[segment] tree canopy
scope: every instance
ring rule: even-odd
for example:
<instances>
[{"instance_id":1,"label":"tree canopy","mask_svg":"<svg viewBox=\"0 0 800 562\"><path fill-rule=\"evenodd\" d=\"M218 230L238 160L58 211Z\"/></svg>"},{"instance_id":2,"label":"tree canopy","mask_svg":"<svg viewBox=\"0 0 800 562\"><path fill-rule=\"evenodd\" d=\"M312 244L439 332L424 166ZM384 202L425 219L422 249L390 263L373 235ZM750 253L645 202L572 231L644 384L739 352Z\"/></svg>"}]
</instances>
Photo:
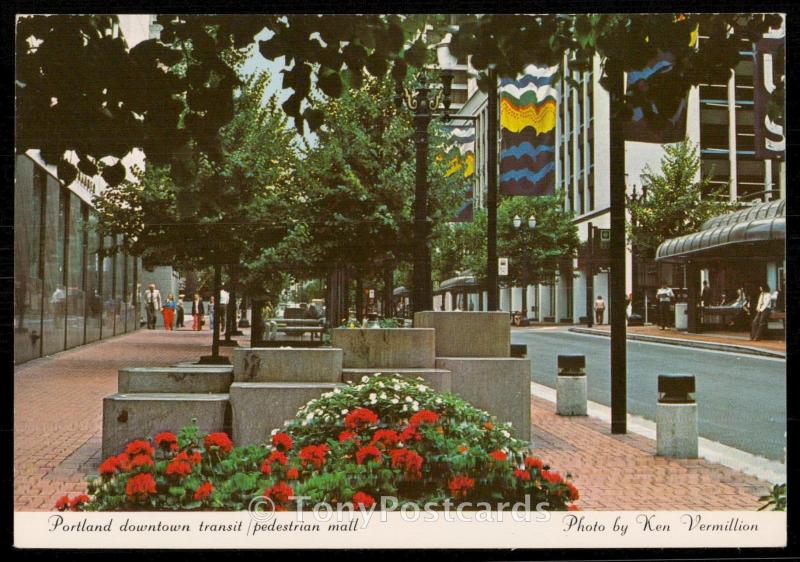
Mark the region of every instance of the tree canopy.
<instances>
[{"instance_id":1,"label":"tree canopy","mask_svg":"<svg viewBox=\"0 0 800 562\"><path fill-rule=\"evenodd\" d=\"M681 143L665 145L665 154L660 163L660 169L655 171L648 166L642 175L644 196L634 197L629 196L627 201L630 217L627 227L629 241L646 255L653 255L660 244L667 239L698 231L705 220L735 209L736 205L728 201L725 186L714 186L708 177L697 177L701 162L696 147L689 140Z\"/></svg>"}]
</instances>

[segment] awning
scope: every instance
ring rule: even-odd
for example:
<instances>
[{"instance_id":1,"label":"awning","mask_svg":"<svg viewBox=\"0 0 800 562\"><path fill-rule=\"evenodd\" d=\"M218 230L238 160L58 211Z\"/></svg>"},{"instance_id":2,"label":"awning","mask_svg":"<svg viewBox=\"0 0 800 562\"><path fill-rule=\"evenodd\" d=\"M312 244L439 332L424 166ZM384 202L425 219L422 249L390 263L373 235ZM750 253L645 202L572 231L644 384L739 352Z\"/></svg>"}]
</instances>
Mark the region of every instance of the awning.
<instances>
[{"instance_id":1,"label":"awning","mask_svg":"<svg viewBox=\"0 0 800 562\"><path fill-rule=\"evenodd\" d=\"M681 262L690 259L706 259L732 257L780 257L784 256L785 232L785 199L753 205L745 209L711 218L704 223L700 231L667 240L660 245L656 252L656 260Z\"/></svg>"},{"instance_id":2,"label":"awning","mask_svg":"<svg viewBox=\"0 0 800 562\"><path fill-rule=\"evenodd\" d=\"M393 290L393 296L398 297L405 296L409 296L412 292L403 286L399 286Z\"/></svg>"},{"instance_id":3,"label":"awning","mask_svg":"<svg viewBox=\"0 0 800 562\"><path fill-rule=\"evenodd\" d=\"M480 287L477 281L473 275L463 275L448 279L440 283L440 285L437 292L441 292L461 290L462 291L472 289L476 291L480 289Z\"/></svg>"}]
</instances>

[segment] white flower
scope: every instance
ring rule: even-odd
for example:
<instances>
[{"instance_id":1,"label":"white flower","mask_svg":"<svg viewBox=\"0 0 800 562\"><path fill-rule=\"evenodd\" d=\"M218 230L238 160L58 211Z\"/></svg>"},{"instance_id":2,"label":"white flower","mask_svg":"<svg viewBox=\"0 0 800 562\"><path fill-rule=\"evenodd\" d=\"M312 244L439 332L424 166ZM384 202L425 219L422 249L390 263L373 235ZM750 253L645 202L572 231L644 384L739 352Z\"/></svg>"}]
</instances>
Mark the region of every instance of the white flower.
<instances>
[{"instance_id":1,"label":"white flower","mask_svg":"<svg viewBox=\"0 0 800 562\"><path fill-rule=\"evenodd\" d=\"M404 403L402 410L404 412L408 410L408 406L405 404Z\"/></svg>"},{"instance_id":2,"label":"white flower","mask_svg":"<svg viewBox=\"0 0 800 562\"><path fill-rule=\"evenodd\" d=\"M323 418L327 423L329 421L333 418L330 415L326 414Z\"/></svg>"},{"instance_id":3,"label":"white flower","mask_svg":"<svg viewBox=\"0 0 800 562\"><path fill-rule=\"evenodd\" d=\"M348 412L348 410L346 409L342 409L341 411L341 415L346 415Z\"/></svg>"},{"instance_id":4,"label":"white flower","mask_svg":"<svg viewBox=\"0 0 800 562\"><path fill-rule=\"evenodd\" d=\"M271 430L271 436L273 436L280 432L278 428Z\"/></svg>"},{"instance_id":5,"label":"white flower","mask_svg":"<svg viewBox=\"0 0 800 562\"><path fill-rule=\"evenodd\" d=\"M377 394L375 393L370 393L369 396L369 400L372 401L376 399L377 398Z\"/></svg>"},{"instance_id":6,"label":"white flower","mask_svg":"<svg viewBox=\"0 0 800 562\"><path fill-rule=\"evenodd\" d=\"M286 427L288 427L291 423L291 421L287 421L289 420L285 421L283 425Z\"/></svg>"},{"instance_id":7,"label":"white flower","mask_svg":"<svg viewBox=\"0 0 800 562\"><path fill-rule=\"evenodd\" d=\"M387 396L385 392L384 392L380 394L380 399L382 400L386 400L387 398Z\"/></svg>"},{"instance_id":8,"label":"white flower","mask_svg":"<svg viewBox=\"0 0 800 562\"><path fill-rule=\"evenodd\" d=\"M441 404L442 403L442 399L438 397L435 399L435 403L437 404Z\"/></svg>"},{"instance_id":9,"label":"white flower","mask_svg":"<svg viewBox=\"0 0 800 562\"><path fill-rule=\"evenodd\" d=\"M504 437L508 438L510 437L510 433L508 431L504 430L500 432Z\"/></svg>"},{"instance_id":10,"label":"white flower","mask_svg":"<svg viewBox=\"0 0 800 562\"><path fill-rule=\"evenodd\" d=\"M397 398L393 398L389 401L393 404L398 404L399 400Z\"/></svg>"},{"instance_id":11,"label":"white flower","mask_svg":"<svg viewBox=\"0 0 800 562\"><path fill-rule=\"evenodd\" d=\"M422 392L426 392L428 389L429 388L424 385L418 385L418 390Z\"/></svg>"},{"instance_id":12,"label":"white flower","mask_svg":"<svg viewBox=\"0 0 800 562\"><path fill-rule=\"evenodd\" d=\"M414 401L413 400L411 396L406 396L405 401L406 402L410 403Z\"/></svg>"},{"instance_id":13,"label":"white flower","mask_svg":"<svg viewBox=\"0 0 800 562\"><path fill-rule=\"evenodd\" d=\"M308 422L304 420L303 420L301 424L303 426L307 426L308 424Z\"/></svg>"},{"instance_id":14,"label":"white flower","mask_svg":"<svg viewBox=\"0 0 800 562\"><path fill-rule=\"evenodd\" d=\"M315 410L315 414L320 415L324 412L319 408Z\"/></svg>"},{"instance_id":15,"label":"white flower","mask_svg":"<svg viewBox=\"0 0 800 562\"><path fill-rule=\"evenodd\" d=\"M417 411L419 410L419 406L416 402L412 404L412 409L413 411Z\"/></svg>"},{"instance_id":16,"label":"white flower","mask_svg":"<svg viewBox=\"0 0 800 562\"><path fill-rule=\"evenodd\" d=\"M342 391L338 388L335 388L333 392L333 394L338 394Z\"/></svg>"},{"instance_id":17,"label":"white flower","mask_svg":"<svg viewBox=\"0 0 800 562\"><path fill-rule=\"evenodd\" d=\"M379 381L377 385L378 387L382 389L385 386L384 383Z\"/></svg>"},{"instance_id":18,"label":"white flower","mask_svg":"<svg viewBox=\"0 0 800 562\"><path fill-rule=\"evenodd\" d=\"M361 382L365 383L368 382L369 378L367 375L365 375L361 378Z\"/></svg>"},{"instance_id":19,"label":"white flower","mask_svg":"<svg viewBox=\"0 0 800 562\"><path fill-rule=\"evenodd\" d=\"M312 420L314 417L314 413L310 413L306 416L306 420Z\"/></svg>"}]
</instances>

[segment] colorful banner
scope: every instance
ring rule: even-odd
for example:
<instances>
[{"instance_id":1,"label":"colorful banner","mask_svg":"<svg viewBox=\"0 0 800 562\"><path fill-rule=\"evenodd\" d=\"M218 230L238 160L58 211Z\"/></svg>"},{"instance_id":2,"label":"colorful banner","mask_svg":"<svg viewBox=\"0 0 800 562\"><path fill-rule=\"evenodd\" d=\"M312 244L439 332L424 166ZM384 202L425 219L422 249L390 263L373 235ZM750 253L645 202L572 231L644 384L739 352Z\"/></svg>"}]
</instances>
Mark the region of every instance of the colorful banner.
<instances>
[{"instance_id":1,"label":"colorful banner","mask_svg":"<svg viewBox=\"0 0 800 562\"><path fill-rule=\"evenodd\" d=\"M784 159L786 144L783 119L771 118L769 114L769 107L771 103L779 103L774 94L776 90L785 80L785 19L783 25L778 30L772 30L756 43L754 57L754 123L755 157L759 159ZM779 112L783 116L784 110Z\"/></svg>"},{"instance_id":2,"label":"colorful banner","mask_svg":"<svg viewBox=\"0 0 800 562\"><path fill-rule=\"evenodd\" d=\"M631 141L664 144L684 141L686 135L687 103L688 87L685 92L675 92L676 83L672 75L675 58L673 53L660 51L657 56L650 60L644 69L627 72L626 103L630 106L633 112L630 120L624 124L624 135L626 140Z\"/></svg>"},{"instance_id":3,"label":"colorful banner","mask_svg":"<svg viewBox=\"0 0 800 562\"><path fill-rule=\"evenodd\" d=\"M448 167L445 175L449 176L460 172L466 180L464 184L464 201L451 222L469 222L473 220L474 177L475 169L475 135L473 127L453 127L450 133L452 147L446 156Z\"/></svg>"},{"instance_id":4,"label":"colorful banner","mask_svg":"<svg viewBox=\"0 0 800 562\"><path fill-rule=\"evenodd\" d=\"M553 195L555 188L555 127L557 115L557 92L554 86L558 67L540 67L530 64L517 79L502 78L500 85L500 109L501 143L499 188L501 193L508 195L524 195L528 196Z\"/></svg>"}]
</instances>

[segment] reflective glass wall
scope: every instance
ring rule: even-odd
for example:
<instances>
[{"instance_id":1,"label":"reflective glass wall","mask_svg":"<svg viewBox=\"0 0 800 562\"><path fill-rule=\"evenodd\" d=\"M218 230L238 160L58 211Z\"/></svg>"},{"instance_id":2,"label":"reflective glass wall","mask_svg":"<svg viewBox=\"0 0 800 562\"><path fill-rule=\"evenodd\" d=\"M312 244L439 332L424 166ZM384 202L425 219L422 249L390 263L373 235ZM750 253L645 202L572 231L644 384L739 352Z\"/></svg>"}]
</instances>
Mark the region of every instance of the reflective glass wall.
<instances>
[{"instance_id":1,"label":"reflective glass wall","mask_svg":"<svg viewBox=\"0 0 800 562\"><path fill-rule=\"evenodd\" d=\"M104 256L102 242L93 225L96 220L90 206L27 156L19 156L16 161L15 178L15 246L14 349L15 364L133 330L139 327L137 308L140 260L123 254ZM105 238L105 248L112 248L111 238Z\"/></svg>"}]
</instances>

